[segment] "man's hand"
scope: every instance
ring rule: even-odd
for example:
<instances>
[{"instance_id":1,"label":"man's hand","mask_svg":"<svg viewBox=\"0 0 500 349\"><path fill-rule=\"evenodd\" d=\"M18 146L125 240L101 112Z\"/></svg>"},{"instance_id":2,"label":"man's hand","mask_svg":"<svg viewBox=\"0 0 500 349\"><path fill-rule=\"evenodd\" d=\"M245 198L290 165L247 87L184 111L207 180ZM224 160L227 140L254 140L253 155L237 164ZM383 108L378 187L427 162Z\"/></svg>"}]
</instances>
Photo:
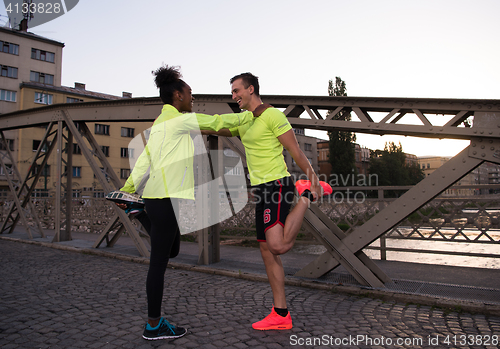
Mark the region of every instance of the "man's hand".
<instances>
[{"instance_id":1,"label":"man's hand","mask_svg":"<svg viewBox=\"0 0 500 349\"><path fill-rule=\"evenodd\" d=\"M265 104L260 104L253 112L254 117L259 117L263 112L269 108L273 107L273 106L267 103L263 103Z\"/></svg>"},{"instance_id":2,"label":"man's hand","mask_svg":"<svg viewBox=\"0 0 500 349\"><path fill-rule=\"evenodd\" d=\"M116 203L115 203L117 206L123 210L126 210L127 209L127 205L126 204Z\"/></svg>"},{"instance_id":3,"label":"man's hand","mask_svg":"<svg viewBox=\"0 0 500 349\"><path fill-rule=\"evenodd\" d=\"M318 198L322 196L322 187L321 187L318 182L317 184L311 184L311 186L310 190L313 196L314 200L313 202L315 202L319 199Z\"/></svg>"}]
</instances>

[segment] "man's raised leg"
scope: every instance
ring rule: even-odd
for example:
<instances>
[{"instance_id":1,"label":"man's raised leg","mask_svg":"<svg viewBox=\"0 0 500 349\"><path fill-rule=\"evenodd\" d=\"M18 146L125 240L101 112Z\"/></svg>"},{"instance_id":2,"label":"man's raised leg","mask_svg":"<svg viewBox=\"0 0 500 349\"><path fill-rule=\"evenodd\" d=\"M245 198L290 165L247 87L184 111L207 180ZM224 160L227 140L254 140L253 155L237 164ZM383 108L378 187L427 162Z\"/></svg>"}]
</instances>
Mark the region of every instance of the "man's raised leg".
<instances>
[{"instance_id":1,"label":"man's raised leg","mask_svg":"<svg viewBox=\"0 0 500 349\"><path fill-rule=\"evenodd\" d=\"M300 197L297 203L287 216L284 227L278 224L270 228L266 232L266 239L268 247L272 254L279 255L286 253L292 248L294 244L299 231L300 231L305 213L308 208L310 203L309 199L304 197Z\"/></svg>"}]
</instances>

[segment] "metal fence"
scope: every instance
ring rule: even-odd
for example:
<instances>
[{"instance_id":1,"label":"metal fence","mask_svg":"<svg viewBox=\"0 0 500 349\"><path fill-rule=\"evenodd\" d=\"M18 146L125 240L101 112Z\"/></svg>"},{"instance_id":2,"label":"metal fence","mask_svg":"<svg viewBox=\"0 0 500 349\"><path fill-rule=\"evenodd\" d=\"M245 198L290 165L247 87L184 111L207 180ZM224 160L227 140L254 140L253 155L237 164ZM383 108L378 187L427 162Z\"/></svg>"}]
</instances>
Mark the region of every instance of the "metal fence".
<instances>
[{"instance_id":1,"label":"metal fence","mask_svg":"<svg viewBox=\"0 0 500 349\"><path fill-rule=\"evenodd\" d=\"M425 253L448 255L457 255L471 257L487 257L496 258L500 257L500 250L496 249L494 254L483 251L465 252L453 247L445 250L441 247L434 249L424 249L413 246L401 248L387 245L387 240L400 241L430 241L460 244L478 244L500 245L500 194L495 193L500 187L496 185L452 186L446 195L439 196L406 218L366 249L380 250L380 259L387 259L387 251L400 252ZM340 228L348 234L366 222L411 187L343 187L334 189L334 194L328 197L324 197L318 204L321 210ZM255 228L253 203L249 203L240 213L223 223L223 233L234 235L252 235ZM452 194L465 191L472 195L458 196ZM247 233L252 230L252 234Z\"/></svg>"},{"instance_id":2,"label":"metal fence","mask_svg":"<svg viewBox=\"0 0 500 349\"><path fill-rule=\"evenodd\" d=\"M387 240L425 241L496 245L500 245L500 194L493 193L500 188L500 185L480 185L472 187L459 186L463 189L474 189L471 193L492 193L463 196L439 196L406 218L367 248L379 250L381 259L386 259L387 251L437 254L499 258L500 254L477 251L471 252L461 252L454 248L448 250L438 249L405 248L388 246ZM321 200L318 204L321 210L336 224L348 234L366 222L411 187L336 187L334 194ZM112 204L104 199L99 191L89 193L78 193L79 197L73 198L72 211L72 231L100 234L114 215ZM246 238L255 236L255 227L254 204L250 198L249 202L240 212L221 223L221 234ZM55 194L49 191L45 192L37 192L37 197L32 198L43 227L47 229L54 229ZM0 211L3 222L13 202L9 194L4 192L0 199Z\"/></svg>"}]
</instances>

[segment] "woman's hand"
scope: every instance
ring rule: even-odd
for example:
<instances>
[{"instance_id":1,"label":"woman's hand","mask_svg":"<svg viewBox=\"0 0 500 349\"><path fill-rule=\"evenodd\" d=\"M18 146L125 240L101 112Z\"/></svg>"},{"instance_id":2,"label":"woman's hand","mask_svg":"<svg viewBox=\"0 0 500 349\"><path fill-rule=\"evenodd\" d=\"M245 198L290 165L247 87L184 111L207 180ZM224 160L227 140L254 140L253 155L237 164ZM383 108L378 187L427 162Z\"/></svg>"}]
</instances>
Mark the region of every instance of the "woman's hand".
<instances>
[{"instance_id":1,"label":"woman's hand","mask_svg":"<svg viewBox=\"0 0 500 349\"><path fill-rule=\"evenodd\" d=\"M269 108L273 107L273 106L267 103L262 103L264 104L260 104L253 112L254 117L259 117L263 112Z\"/></svg>"}]
</instances>

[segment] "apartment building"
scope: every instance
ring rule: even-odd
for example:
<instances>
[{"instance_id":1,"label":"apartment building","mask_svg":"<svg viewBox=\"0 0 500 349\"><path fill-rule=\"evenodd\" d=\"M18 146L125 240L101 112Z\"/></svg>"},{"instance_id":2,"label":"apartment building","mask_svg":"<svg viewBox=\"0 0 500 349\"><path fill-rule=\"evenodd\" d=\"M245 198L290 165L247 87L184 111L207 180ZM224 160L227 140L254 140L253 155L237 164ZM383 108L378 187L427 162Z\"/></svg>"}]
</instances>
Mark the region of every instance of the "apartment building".
<instances>
[{"instance_id":1,"label":"apartment building","mask_svg":"<svg viewBox=\"0 0 500 349\"><path fill-rule=\"evenodd\" d=\"M455 186L472 186L480 184L499 184L500 172L500 165L487 162L485 162L472 171L455 183ZM419 157L418 160L419 167L423 170L425 175L427 176L446 163L451 158L449 157L429 156L431 157ZM482 194L486 194L492 190L487 189L469 188L456 188L447 189L442 195L455 196L466 196Z\"/></svg>"},{"instance_id":2,"label":"apartment building","mask_svg":"<svg viewBox=\"0 0 500 349\"><path fill-rule=\"evenodd\" d=\"M85 84L77 82L71 87L61 85L62 59L63 43L42 37L24 30L15 30L7 28L0 28L0 63L1 67L0 86L0 115L18 110L24 110L53 104L74 103L131 98L131 93L124 92L121 97L87 90ZM26 175L29 171L42 171L42 175L35 187L35 196L45 196L56 187L56 162L55 153L51 156L45 169L29 168L46 130L45 126L6 131L4 135L8 145L0 145L0 151L4 151L8 147L22 176ZM141 155L128 151L128 145L132 138L151 126L151 122L141 123L91 123L87 124L110 163L124 183L130 172L129 159ZM80 196L82 191L97 191L96 196L103 196L98 182L77 145L73 144L73 190L75 198ZM0 167L0 190L8 190L5 170Z\"/></svg>"},{"instance_id":3,"label":"apartment building","mask_svg":"<svg viewBox=\"0 0 500 349\"><path fill-rule=\"evenodd\" d=\"M317 145L318 151L318 156L319 174L324 178L329 179L331 174L331 165L329 161L329 141L325 140L326 141L318 141ZM355 164L358 174L367 176L369 173L370 158L370 154L371 150L368 148L355 143Z\"/></svg>"}]
</instances>

